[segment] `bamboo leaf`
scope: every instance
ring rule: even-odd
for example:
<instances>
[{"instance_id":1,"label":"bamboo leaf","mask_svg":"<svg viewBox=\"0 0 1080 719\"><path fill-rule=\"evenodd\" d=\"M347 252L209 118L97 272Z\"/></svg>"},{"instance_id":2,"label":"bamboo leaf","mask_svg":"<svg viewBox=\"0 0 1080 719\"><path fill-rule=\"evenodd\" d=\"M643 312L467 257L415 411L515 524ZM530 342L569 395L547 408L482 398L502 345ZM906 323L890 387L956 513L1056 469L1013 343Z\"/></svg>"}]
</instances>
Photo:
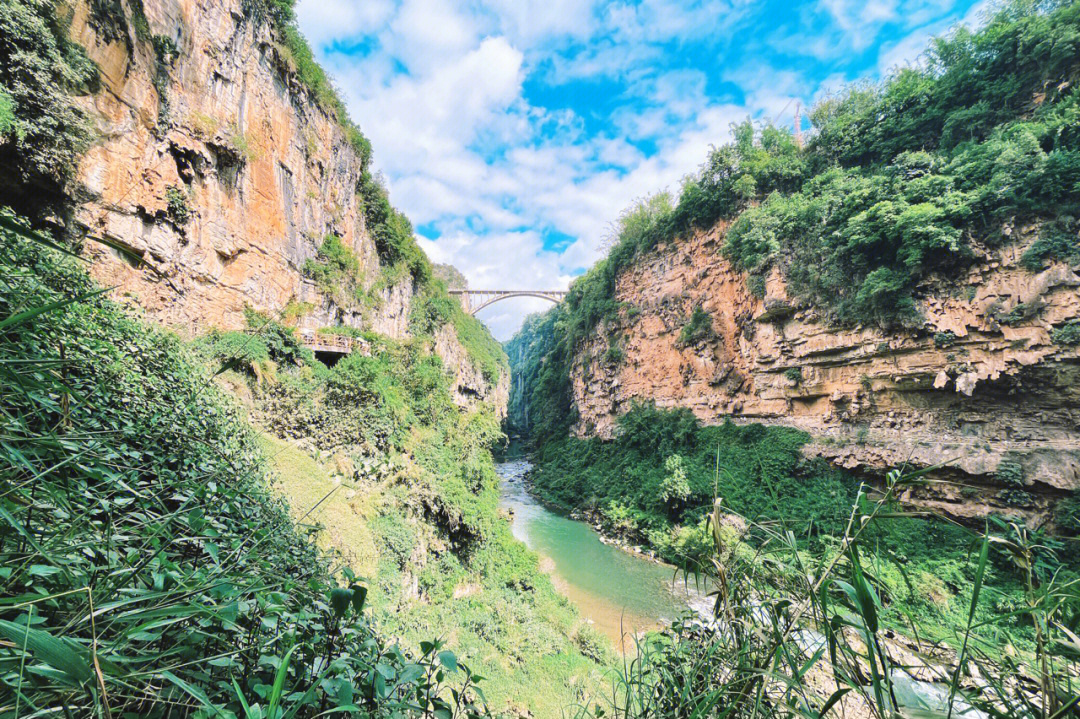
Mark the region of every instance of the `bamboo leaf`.
<instances>
[{"instance_id":1,"label":"bamboo leaf","mask_svg":"<svg viewBox=\"0 0 1080 719\"><path fill-rule=\"evenodd\" d=\"M16 325L45 313L54 311L75 303L84 301L111 291L112 288L105 288L75 297L57 301L21 312L0 321L0 331L10 326Z\"/></svg>"},{"instance_id":2,"label":"bamboo leaf","mask_svg":"<svg viewBox=\"0 0 1080 719\"><path fill-rule=\"evenodd\" d=\"M81 684L91 679L93 675L88 650L72 642L58 638L43 629L32 628L5 620L0 620L0 635L19 645L25 644L27 650L39 660L50 666L63 672L73 680Z\"/></svg>"},{"instance_id":3,"label":"bamboo leaf","mask_svg":"<svg viewBox=\"0 0 1080 719\"><path fill-rule=\"evenodd\" d=\"M267 715L268 719L277 719L276 711L280 700L292 655L296 648L296 644L286 652L277 672L268 703L268 708Z\"/></svg>"},{"instance_id":4,"label":"bamboo leaf","mask_svg":"<svg viewBox=\"0 0 1080 719\"><path fill-rule=\"evenodd\" d=\"M159 674L168 680L190 696L198 701L215 716L224 716L219 708L213 704L203 691L175 675L169 671L163 671Z\"/></svg>"}]
</instances>

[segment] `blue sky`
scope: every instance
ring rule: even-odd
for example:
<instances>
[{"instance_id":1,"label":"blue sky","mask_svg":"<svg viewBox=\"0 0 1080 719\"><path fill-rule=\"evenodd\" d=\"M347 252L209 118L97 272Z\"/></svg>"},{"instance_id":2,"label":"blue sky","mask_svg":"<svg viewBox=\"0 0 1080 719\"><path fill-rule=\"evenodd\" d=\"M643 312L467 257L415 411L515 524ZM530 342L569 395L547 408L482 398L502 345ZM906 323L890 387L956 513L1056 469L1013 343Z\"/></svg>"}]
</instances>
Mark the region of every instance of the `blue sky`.
<instances>
[{"instance_id":1,"label":"blue sky","mask_svg":"<svg viewBox=\"0 0 1080 719\"><path fill-rule=\"evenodd\" d=\"M961 23L976 25L991 0L820 0L816 2L519 0L300 0L297 10L301 28L342 91L354 119L372 140L377 168L384 174L393 202L412 219L422 246L435 261L455 263L475 288L560 289L600 257L613 220L636 199L663 189L678 190L681 178L699 168L710 147L728 141L731 124L748 118L791 125L796 101L805 108L851 81L879 78L893 68L918 61L930 37ZM496 304L480 314L499 339L508 339L527 313L547 307L542 300L516 299Z\"/></svg>"}]
</instances>

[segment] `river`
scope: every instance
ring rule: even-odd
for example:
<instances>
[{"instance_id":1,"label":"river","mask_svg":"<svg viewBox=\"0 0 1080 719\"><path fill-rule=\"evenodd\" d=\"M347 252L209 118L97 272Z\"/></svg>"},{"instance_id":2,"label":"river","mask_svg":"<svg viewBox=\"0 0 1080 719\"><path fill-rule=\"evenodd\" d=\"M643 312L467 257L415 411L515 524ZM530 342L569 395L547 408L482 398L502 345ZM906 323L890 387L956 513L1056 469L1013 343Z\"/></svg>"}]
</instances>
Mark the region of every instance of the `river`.
<instances>
[{"instance_id":1,"label":"river","mask_svg":"<svg viewBox=\"0 0 1080 719\"><path fill-rule=\"evenodd\" d=\"M496 468L501 481L501 507L512 511L512 534L541 556L541 565L551 576L557 588L577 606L581 614L625 652L633 649L635 635L660 627L690 609L707 618L709 601L691 579L688 585L672 566L650 560L601 541L597 532L586 523L565 517L547 508L527 492L525 477L532 464L520 459L499 463ZM916 680L901 671L894 671L895 690L901 706L922 711L945 711L949 690L942 684ZM964 719L988 719L986 714L975 709L959 696L954 702L954 716ZM804 650L815 651L825 637L811 629L804 629L798 634L803 638Z\"/></svg>"},{"instance_id":2,"label":"river","mask_svg":"<svg viewBox=\"0 0 1080 719\"><path fill-rule=\"evenodd\" d=\"M527 492L524 478L531 466L525 459L500 463L497 468L501 481L501 507L512 511L512 533L540 556L542 567L550 574L557 588L575 604L583 616L624 650L633 647L633 636L670 622L693 606L700 607L706 600L690 578L689 585L674 567L639 556L613 545L602 542L596 531L586 523L562 516L544 506Z\"/></svg>"}]
</instances>

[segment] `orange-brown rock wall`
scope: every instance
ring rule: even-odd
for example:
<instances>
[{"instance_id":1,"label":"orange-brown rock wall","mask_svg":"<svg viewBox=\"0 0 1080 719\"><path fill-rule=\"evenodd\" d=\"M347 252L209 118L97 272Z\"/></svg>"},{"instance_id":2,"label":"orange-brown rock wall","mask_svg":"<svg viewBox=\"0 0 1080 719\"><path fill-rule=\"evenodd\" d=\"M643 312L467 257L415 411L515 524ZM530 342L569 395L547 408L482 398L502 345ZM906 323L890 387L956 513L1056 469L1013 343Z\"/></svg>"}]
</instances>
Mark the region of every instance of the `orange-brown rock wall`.
<instances>
[{"instance_id":1,"label":"orange-brown rock wall","mask_svg":"<svg viewBox=\"0 0 1080 719\"><path fill-rule=\"evenodd\" d=\"M839 328L789 297L778 269L767 279L765 297L753 297L743 275L722 257L723 225L658 251L619 275L616 298L627 304L618 320L599 328L580 353L571 375L574 399L580 415L577 434L611 436L616 417L638 401L651 401L662 407L686 407L707 424L731 420L795 426L813 435L806 451L847 468L875 472L904 465L925 466L951 461L936 483L918 492L918 501L956 516L975 517L997 510L1043 521L1053 500L1080 487L1080 357L1076 349L1051 342L1051 327L1080 316L1077 269L1059 263L1037 274L1018 266L1025 242L984 254L965 276L929 282L920 306L926 322L920 330L884 331L875 327ZM678 341L683 325L699 305L711 315L712 336L684 346ZM1021 302L1032 310L1027 318L1007 324L1002 319ZM622 349L623 360L616 363L605 358L612 336ZM1000 480L1004 475L1023 477L1021 487ZM1015 487L1029 494L1006 493Z\"/></svg>"},{"instance_id":2,"label":"orange-brown rock wall","mask_svg":"<svg viewBox=\"0 0 1080 719\"><path fill-rule=\"evenodd\" d=\"M303 268L327 235L338 235L358 256L366 284L374 284L379 272L378 256L364 224L363 208L356 190L364 165L332 111L322 107L300 81L268 23L246 16L243 0L143 0L149 34L170 39L176 48L162 59L145 36L138 38L129 5L120 38L102 30L87 1L76 4L70 34L101 68L102 90L84 102L96 128L96 141L83 157L74 189L74 221L87 232L124 246L145 264L93 242L87 243L94 277L123 300L142 308L148 315L186 334L243 327L245 306L274 314L293 300L314 307L299 320L303 330L342 323L398 338L408 337L410 304L415 290L410 278L382 290L375 307L338 307L303 276ZM436 346L458 381L455 388L459 398L484 397L504 407L506 391L487 386L447 327Z\"/></svg>"}]
</instances>

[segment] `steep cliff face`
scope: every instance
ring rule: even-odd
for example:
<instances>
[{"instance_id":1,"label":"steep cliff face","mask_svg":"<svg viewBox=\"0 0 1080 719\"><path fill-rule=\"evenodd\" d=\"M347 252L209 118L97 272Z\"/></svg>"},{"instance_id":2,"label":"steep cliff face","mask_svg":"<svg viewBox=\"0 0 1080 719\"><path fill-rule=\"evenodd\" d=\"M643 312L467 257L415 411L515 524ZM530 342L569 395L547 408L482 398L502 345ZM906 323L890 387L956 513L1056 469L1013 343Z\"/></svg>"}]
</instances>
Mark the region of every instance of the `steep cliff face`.
<instances>
[{"instance_id":1,"label":"steep cliff face","mask_svg":"<svg viewBox=\"0 0 1080 719\"><path fill-rule=\"evenodd\" d=\"M616 300L626 303L617 320L600 327L579 351L571 373L574 402L579 412L576 434L611 436L615 418L637 401L651 401L662 407L686 407L707 424L727 420L790 425L808 431L815 439L806 450L849 469L875 471L906 465L925 466L952 461L937 477L964 483L933 483L910 497L954 516L973 517L1003 510L1041 519L1050 502L1080 487L1080 356L1076 346L1054 342L1051 331L1080 315L1078 269L1059 262L1036 274L1017 264L1033 229L1018 230L1021 240L1002 249L977 249L981 257L965 276L930 281L920 308L927 322L922 330L885 332L872 327L839 328L790 299L779 271L773 270L759 299L749 292L746 275L735 270L719 253L726 226L722 224L644 258L617 278ZM682 331L698 307L708 313L708 323L692 337Z\"/></svg>"},{"instance_id":2,"label":"steep cliff face","mask_svg":"<svg viewBox=\"0 0 1080 719\"><path fill-rule=\"evenodd\" d=\"M373 289L380 272L379 256L364 221L364 209L357 190L365 162L334 114L298 78L290 54L267 22L240 0L148 0L144 3L115 4L111 16L79 2L72 17L71 36L101 68L102 90L84 101L99 136L80 164L75 191L75 220L90 233L124 246L145 263L133 263L121 253L88 243L96 279L162 322L190 334L211 327L234 329L244 325L244 306L275 313L292 302L310 306L298 322L302 330L341 324L400 338L408 337L411 302L419 290L411 277L375 289L368 306L342 307L320 293L302 271L327 235L337 235L358 259L365 289ZM435 347L458 380L454 394L463 401L479 398L505 405L506 378L494 387L472 364L449 326L440 331Z\"/></svg>"}]
</instances>

